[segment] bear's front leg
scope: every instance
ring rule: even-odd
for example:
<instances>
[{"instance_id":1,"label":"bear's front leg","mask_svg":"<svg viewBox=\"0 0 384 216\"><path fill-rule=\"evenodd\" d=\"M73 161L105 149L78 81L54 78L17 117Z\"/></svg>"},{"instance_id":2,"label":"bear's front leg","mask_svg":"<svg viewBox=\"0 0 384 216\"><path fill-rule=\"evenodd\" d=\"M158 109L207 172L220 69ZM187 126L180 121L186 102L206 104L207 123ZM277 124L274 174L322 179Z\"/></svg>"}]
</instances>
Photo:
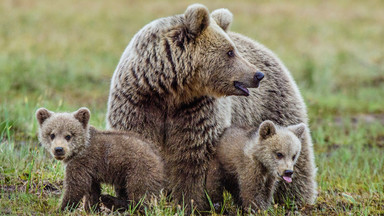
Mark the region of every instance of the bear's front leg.
<instances>
[{"instance_id":1,"label":"bear's front leg","mask_svg":"<svg viewBox=\"0 0 384 216\"><path fill-rule=\"evenodd\" d=\"M274 188L275 180L276 179L274 176L261 172L262 167L252 164L247 164L247 166L240 170L239 177L239 184L241 203L243 210L247 211L252 210L249 212L255 212L258 210L265 210L271 205Z\"/></svg>"},{"instance_id":2,"label":"bear's front leg","mask_svg":"<svg viewBox=\"0 0 384 216\"><path fill-rule=\"evenodd\" d=\"M76 209L80 204L80 202L83 197L83 195L77 195L79 194L73 195L72 195L69 193L65 192L64 195L63 199L61 204L60 211L64 211L67 210L72 211Z\"/></svg>"},{"instance_id":3,"label":"bear's front leg","mask_svg":"<svg viewBox=\"0 0 384 216\"><path fill-rule=\"evenodd\" d=\"M72 163L71 164L67 164L64 182L64 195L62 201L60 210L65 211L66 209L71 210L76 209L79 205L83 197L89 193L90 193L91 189L92 180L90 175L85 171L81 169L81 165Z\"/></svg>"},{"instance_id":4,"label":"bear's front leg","mask_svg":"<svg viewBox=\"0 0 384 216\"><path fill-rule=\"evenodd\" d=\"M86 212L91 212L91 210L95 211L99 211L100 210L99 203L99 199L101 194L101 190L100 183L96 182L92 182L91 191L87 194L85 196L84 204L84 208Z\"/></svg>"},{"instance_id":5,"label":"bear's front leg","mask_svg":"<svg viewBox=\"0 0 384 216\"><path fill-rule=\"evenodd\" d=\"M306 204L313 204L317 196L316 169L315 167L313 150L310 133L307 131L302 142L302 150L297 162L294 167L294 175L291 183L287 183L284 181L279 182L274 197L275 202L284 204L286 200L294 201L298 206L302 206Z\"/></svg>"},{"instance_id":6,"label":"bear's front leg","mask_svg":"<svg viewBox=\"0 0 384 216\"><path fill-rule=\"evenodd\" d=\"M169 187L172 192L172 196L177 203L186 207L186 212L189 214L192 208L205 209L206 205L204 191L205 180L208 162L209 162L207 156L204 152L204 146L195 146L195 148L179 148L169 152L166 157L167 158L165 166L169 182ZM181 144L186 142L180 142Z\"/></svg>"},{"instance_id":7,"label":"bear's front leg","mask_svg":"<svg viewBox=\"0 0 384 216\"><path fill-rule=\"evenodd\" d=\"M184 203L189 209L197 207L198 210L207 209L208 205L205 193L205 182L209 164L215 150L215 145L221 132L223 126L218 121L217 113L215 107L214 101L207 97L196 100L189 104L184 105L179 109L169 113L166 124L166 135L162 153L165 160L165 166L167 175L169 182L169 187L172 191L173 198L180 204Z\"/></svg>"},{"instance_id":8,"label":"bear's front leg","mask_svg":"<svg viewBox=\"0 0 384 216\"><path fill-rule=\"evenodd\" d=\"M77 187L74 187L67 183L64 183L64 194L61 205L60 211L64 211L67 210L72 211L79 207L80 203L86 192L86 191Z\"/></svg>"}]
</instances>

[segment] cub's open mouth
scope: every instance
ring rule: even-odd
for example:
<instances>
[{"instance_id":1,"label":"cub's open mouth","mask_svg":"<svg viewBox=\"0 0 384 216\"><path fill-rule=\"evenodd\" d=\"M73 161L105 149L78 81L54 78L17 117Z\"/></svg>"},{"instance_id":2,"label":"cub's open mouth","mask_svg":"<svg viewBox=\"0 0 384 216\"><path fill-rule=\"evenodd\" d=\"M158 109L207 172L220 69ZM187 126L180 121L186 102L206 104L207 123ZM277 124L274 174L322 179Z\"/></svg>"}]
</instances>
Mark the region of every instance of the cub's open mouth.
<instances>
[{"instance_id":1,"label":"cub's open mouth","mask_svg":"<svg viewBox=\"0 0 384 216\"><path fill-rule=\"evenodd\" d=\"M287 183L291 183L292 182L292 178L289 176L281 176Z\"/></svg>"},{"instance_id":2,"label":"cub's open mouth","mask_svg":"<svg viewBox=\"0 0 384 216\"><path fill-rule=\"evenodd\" d=\"M243 83L236 81L234 81L234 84L235 88L241 91L242 91L243 95L245 96L249 96L249 91L245 86Z\"/></svg>"},{"instance_id":3,"label":"cub's open mouth","mask_svg":"<svg viewBox=\"0 0 384 216\"><path fill-rule=\"evenodd\" d=\"M55 156L54 155L55 159L60 160L62 160L66 157L62 156Z\"/></svg>"}]
</instances>

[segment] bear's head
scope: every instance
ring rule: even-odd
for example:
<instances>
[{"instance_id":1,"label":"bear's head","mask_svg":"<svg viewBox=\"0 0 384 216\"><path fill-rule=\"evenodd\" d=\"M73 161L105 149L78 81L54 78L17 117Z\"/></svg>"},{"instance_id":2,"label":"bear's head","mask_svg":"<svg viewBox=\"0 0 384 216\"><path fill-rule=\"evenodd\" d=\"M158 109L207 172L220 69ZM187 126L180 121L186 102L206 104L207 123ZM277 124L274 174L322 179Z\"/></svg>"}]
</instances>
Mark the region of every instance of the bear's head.
<instances>
[{"instance_id":1,"label":"bear's head","mask_svg":"<svg viewBox=\"0 0 384 216\"><path fill-rule=\"evenodd\" d=\"M86 108L81 108L73 113L55 113L44 108L41 108L36 111L36 115L39 125L39 139L43 146L48 150L50 154L58 160L62 160L67 163L74 155L81 154L83 150L87 147L89 139L89 127L90 111Z\"/></svg>"},{"instance_id":2,"label":"bear's head","mask_svg":"<svg viewBox=\"0 0 384 216\"><path fill-rule=\"evenodd\" d=\"M120 66L115 74L115 79L132 90L139 91L141 95L146 95L150 92L155 92L159 95L164 96L170 95L174 99L187 99L203 96L217 96L239 95L249 96L248 88L257 88L264 76L257 68L242 57L239 53L234 43L227 34L211 17L207 8L200 4L193 4L187 8L184 14L158 19L145 26L134 36L122 57L121 62L124 66ZM227 19L232 20L232 16Z\"/></svg>"},{"instance_id":3,"label":"bear's head","mask_svg":"<svg viewBox=\"0 0 384 216\"><path fill-rule=\"evenodd\" d=\"M305 136L306 127L304 123L299 124L287 127L282 127L276 126L272 121L266 120L260 125L257 136L254 137L256 143L255 146L254 157L260 161L268 170L278 177L279 180L284 180L289 183L292 181L292 177L294 173L294 167L299 157L303 140Z\"/></svg>"}]
</instances>

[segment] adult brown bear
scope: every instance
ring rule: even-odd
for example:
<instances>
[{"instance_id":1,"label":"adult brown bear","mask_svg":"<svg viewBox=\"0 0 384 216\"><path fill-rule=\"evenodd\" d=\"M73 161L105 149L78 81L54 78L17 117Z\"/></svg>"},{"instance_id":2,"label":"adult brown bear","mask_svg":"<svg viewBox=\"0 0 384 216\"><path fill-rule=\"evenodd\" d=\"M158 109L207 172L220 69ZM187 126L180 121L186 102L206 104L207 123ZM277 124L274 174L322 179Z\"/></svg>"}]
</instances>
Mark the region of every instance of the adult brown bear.
<instances>
[{"instance_id":1,"label":"adult brown bear","mask_svg":"<svg viewBox=\"0 0 384 216\"><path fill-rule=\"evenodd\" d=\"M257 46L247 40L241 43L242 38L234 34L227 34L223 26L225 19L212 19L206 7L196 4L188 7L184 14L158 19L143 27L133 38L125 50L115 71L112 79L108 105L107 121L109 127L120 130L132 130L152 140L158 146L165 163L165 169L169 184L168 188L172 191L174 198L180 203L191 204L191 200L202 209L206 203L204 190L206 174L209 162L215 153L215 146L225 128L229 127L231 123L257 126L259 120L270 119L282 125L307 122L305 106L292 78L276 57L263 47L262 51L265 55L253 55L252 47ZM279 80L271 79L268 85L262 84L264 95L255 89L265 74L256 71L261 64L262 69L283 77ZM249 99L237 100L238 97L223 97L227 96L249 96ZM283 89L288 91L280 95L281 85L284 85ZM245 46L248 42L251 47L250 54ZM292 103L283 103L288 99L287 94L294 99L289 99ZM268 106L282 102L283 106ZM258 106L256 102L266 100ZM251 115L263 114L257 117ZM222 16L227 16L219 11ZM253 107L243 107L249 105Z\"/></svg>"}]
</instances>

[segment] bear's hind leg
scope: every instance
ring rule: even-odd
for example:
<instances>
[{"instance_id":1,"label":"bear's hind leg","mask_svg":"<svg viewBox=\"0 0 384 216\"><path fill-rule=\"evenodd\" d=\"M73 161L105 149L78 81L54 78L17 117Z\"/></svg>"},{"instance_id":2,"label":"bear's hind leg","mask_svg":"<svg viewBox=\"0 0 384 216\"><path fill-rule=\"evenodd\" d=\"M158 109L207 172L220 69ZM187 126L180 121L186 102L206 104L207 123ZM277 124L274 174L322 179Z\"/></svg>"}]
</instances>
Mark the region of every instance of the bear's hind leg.
<instances>
[{"instance_id":1,"label":"bear's hind leg","mask_svg":"<svg viewBox=\"0 0 384 216\"><path fill-rule=\"evenodd\" d=\"M126 187L124 186L118 185L114 185L115 191L117 198L122 200L126 200L128 199L128 195L126 189Z\"/></svg>"}]
</instances>

